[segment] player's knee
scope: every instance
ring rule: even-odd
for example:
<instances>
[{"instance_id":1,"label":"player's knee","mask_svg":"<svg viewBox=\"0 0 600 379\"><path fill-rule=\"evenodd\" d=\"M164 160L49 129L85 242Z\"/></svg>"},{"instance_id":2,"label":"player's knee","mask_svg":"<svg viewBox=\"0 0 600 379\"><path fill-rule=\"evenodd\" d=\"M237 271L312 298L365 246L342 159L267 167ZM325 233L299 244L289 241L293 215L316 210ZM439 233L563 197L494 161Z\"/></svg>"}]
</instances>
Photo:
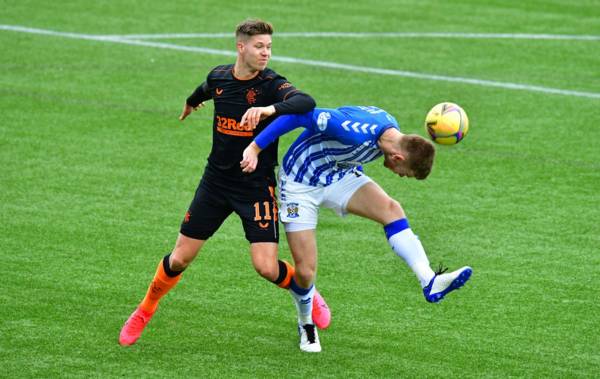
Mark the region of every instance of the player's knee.
<instances>
[{"instance_id":1,"label":"player's knee","mask_svg":"<svg viewBox=\"0 0 600 379\"><path fill-rule=\"evenodd\" d=\"M278 270L278 265L268 264L262 263L254 266L257 273L264 278L270 281L273 281L277 279L279 273Z\"/></svg>"},{"instance_id":2,"label":"player's knee","mask_svg":"<svg viewBox=\"0 0 600 379\"><path fill-rule=\"evenodd\" d=\"M298 281L301 286L307 286L311 284L313 282L315 273L315 269L316 268L308 266L310 267L296 267L296 277Z\"/></svg>"},{"instance_id":3,"label":"player's knee","mask_svg":"<svg viewBox=\"0 0 600 379\"><path fill-rule=\"evenodd\" d=\"M389 198L386 205L385 210L388 216L388 218L395 220L397 219L404 218L405 214L399 202L391 198Z\"/></svg>"},{"instance_id":4,"label":"player's knee","mask_svg":"<svg viewBox=\"0 0 600 379\"><path fill-rule=\"evenodd\" d=\"M194 258L195 254L191 255L183 254L179 252L175 251L170 255L169 265L172 270L177 271L182 271L187 268Z\"/></svg>"}]
</instances>

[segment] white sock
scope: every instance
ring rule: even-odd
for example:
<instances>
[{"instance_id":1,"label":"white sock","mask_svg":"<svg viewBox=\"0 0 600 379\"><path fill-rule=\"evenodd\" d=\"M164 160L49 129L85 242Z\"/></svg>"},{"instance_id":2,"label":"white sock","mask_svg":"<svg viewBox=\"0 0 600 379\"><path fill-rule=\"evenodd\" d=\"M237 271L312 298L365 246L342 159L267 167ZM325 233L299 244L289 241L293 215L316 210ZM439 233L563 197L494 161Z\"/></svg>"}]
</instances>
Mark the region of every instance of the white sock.
<instances>
[{"instance_id":1,"label":"white sock","mask_svg":"<svg viewBox=\"0 0 600 379\"><path fill-rule=\"evenodd\" d=\"M407 264L415 274L419 280L423 288L428 285L431 280L435 275L434 271L430 267L429 261L422 245L420 241L410 228L406 228L388 237L388 241L395 253L399 256L404 259Z\"/></svg>"},{"instance_id":2,"label":"white sock","mask_svg":"<svg viewBox=\"0 0 600 379\"><path fill-rule=\"evenodd\" d=\"M312 315L313 301L315 289L313 284L308 288L300 288L293 277L290 286L290 291L289 291L293 298L295 303L298 315L298 321L299 325L313 324Z\"/></svg>"}]
</instances>

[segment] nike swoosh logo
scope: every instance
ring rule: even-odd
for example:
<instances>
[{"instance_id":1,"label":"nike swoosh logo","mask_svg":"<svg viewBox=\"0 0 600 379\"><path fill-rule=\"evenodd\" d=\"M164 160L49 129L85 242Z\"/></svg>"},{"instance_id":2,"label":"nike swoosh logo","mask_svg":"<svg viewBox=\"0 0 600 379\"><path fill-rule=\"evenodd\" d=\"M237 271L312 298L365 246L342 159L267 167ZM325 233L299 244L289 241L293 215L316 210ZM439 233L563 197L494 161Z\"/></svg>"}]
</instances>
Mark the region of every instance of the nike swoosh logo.
<instances>
[{"instance_id":1,"label":"nike swoosh logo","mask_svg":"<svg viewBox=\"0 0 600 379\"><path fill-rule=\"evenodd\" d=\"M216 88L216 93L218 96L222 94L223 93L223 89Z\"/></svg>"}]
</instances>

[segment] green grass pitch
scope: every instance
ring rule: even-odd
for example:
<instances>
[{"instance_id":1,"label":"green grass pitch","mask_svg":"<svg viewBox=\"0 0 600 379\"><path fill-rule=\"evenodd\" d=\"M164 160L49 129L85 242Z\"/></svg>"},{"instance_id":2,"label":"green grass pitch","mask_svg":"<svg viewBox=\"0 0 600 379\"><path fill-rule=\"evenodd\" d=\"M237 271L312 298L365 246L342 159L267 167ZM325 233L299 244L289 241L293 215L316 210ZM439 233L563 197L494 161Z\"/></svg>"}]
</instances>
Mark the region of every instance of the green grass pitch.
<instances>
[{"instance_id":1,"label":"green grass pitch","mask_svg":"<svg viewBox=\"0 0 600 379\"><path fill-rule=\"evenodd\" d=\"M14 1L0 0L0 289L0 377L148 377L262 377L598 377L600 373L600 211L600 4L599 0L451 1L230 1ZM318 285L333 311L332 328L320 333L323 352L314 356L299 352L291 296L260 278L253 270L238 219L231 217L210 241L179 284L162 302L159 311L136 346L124 349L116 343L120 327L143 296L160 258L172 248L183 216L202 173L210 149L212 103L182 123L176 120L185 99L213 66L234 61L234 57L180 49L186 47L234 52L233 38L145 39L138 46L92 36L179 33L231 33L237 23L248 17L260 17L275 23L272 67L315 98L319 106L378 105L395 115L404 131L424 135L423 119L430 106L443 101L455 101L467 111L471 122L470 134L458 146L440 146L432 176L424 182L395 178L377 161L365 167L366 172L402 203L434 266L441 262L453 269L468 263L475 271L469 284L437 305L425 303L414 275L389 249L381 227L358 217L339 218L327 210L320 215ZM446 33L442 35L288 36L290 32ZM503 38L468 38L447 33L509 34ZM17 31L14 26L72 34L45 34ZM281 140L281 151L292 142L292 135ZM284 239L280 256L291 257ZM350 65L327 68L319 61ZM426 77L405 77L401 72L420 73Z\"/></svg>"}]
</instances>

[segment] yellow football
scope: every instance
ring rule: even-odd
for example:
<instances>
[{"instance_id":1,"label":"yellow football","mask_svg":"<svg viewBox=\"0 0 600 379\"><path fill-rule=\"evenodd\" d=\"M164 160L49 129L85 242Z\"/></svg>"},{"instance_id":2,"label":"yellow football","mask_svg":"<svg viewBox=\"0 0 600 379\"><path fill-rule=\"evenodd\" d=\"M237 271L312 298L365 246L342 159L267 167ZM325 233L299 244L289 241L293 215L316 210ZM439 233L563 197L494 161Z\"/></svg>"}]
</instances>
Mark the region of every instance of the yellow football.
<instances>
[{"instance_id":1,"label":"yellow football","mask_svg":"<svg viewBox=\"0 0 600 379\"><path fill-rule=\"evenodd\" d=\"M469 128L469 121L465 111L459 105L449 102L446 102L435 105L428 113L425 122L425 127L432 140L438 144L449 145L457 144L467 135Z\"/></svg>"}]
</instances>

